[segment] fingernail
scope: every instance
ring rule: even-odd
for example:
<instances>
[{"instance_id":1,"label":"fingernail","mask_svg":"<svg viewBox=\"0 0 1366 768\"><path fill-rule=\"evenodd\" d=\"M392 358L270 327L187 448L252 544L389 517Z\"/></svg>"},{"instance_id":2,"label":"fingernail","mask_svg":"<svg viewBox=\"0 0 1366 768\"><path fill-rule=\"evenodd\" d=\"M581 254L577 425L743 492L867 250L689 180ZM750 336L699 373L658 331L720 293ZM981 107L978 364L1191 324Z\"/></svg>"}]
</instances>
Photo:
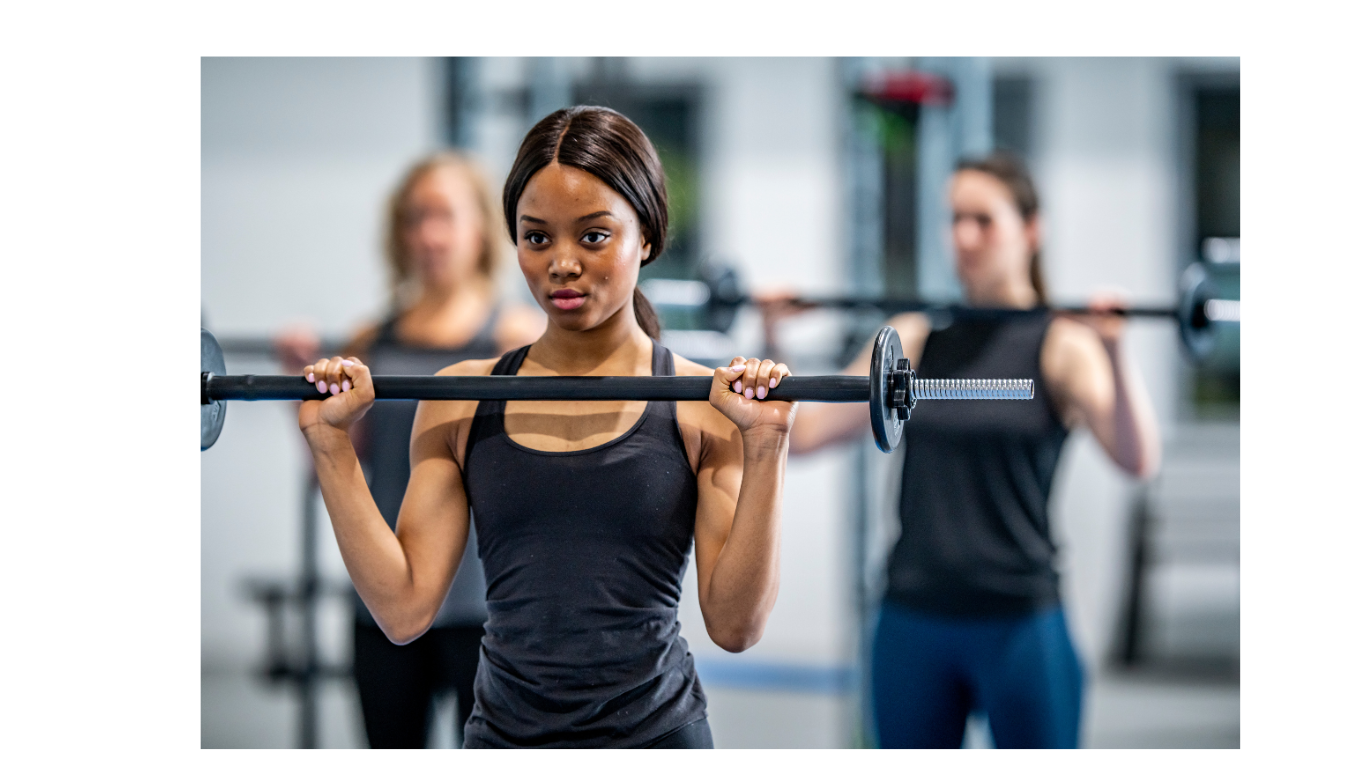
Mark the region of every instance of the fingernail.
<instances>
[{"instance_id":1,"label":"fingernail","mask_svg":"<svg viewBox=\"0 0 1366 768\"><path fill-rule=\"evenodd\" d=\"M354 365L353 361L347 360L343 360L341 364L345 367L350 367Z\"/></svg>"},{"instance_id":2,"label":"fingernail","mask_svg":"<svg viewBox=\"0 0 1366 768\"><path fill-rule=\"evenodd\" d=\"M770 388L776 387L777 383L777 382L776 378L771 378L770 381Z\"/></svg>"},{"instance_id":3,"label":"fingernail","mask_svg":"<svg viewBox=\"0 0 1366 768\"><path fill-rule=\"evenodd\" d=\"M345 392L350 390L351 386L349 380L343 380L341 387L341 391Z\"/></svg>"},{"instance_id":4,"label":"fingernail","mask_svg":"<svg viewBox=\"0 0 1366 768\"><path fill-rule=\"evenodd\" d=\"M311 372L306 375L306 377L307 381L312 382L316 381L315 380L314 374Z\"/></svg>"},{"instance_id":5,"label":"fingernail","mask_svg":"<svg viewBox=\"0 0 1366 768\"><path fill-rule=\"evenodd\" d=\"M754 394L754 390L751 388L746 388L744 394L747 399L753 399Z\"/></svg>"},{"instance_id":6,"label":"fingernail","mask_svg":"<svg viewBox=\"0 0 1366 768\"><path fill-rule=\"evenodd\" d=\"M340 390L337 384L334 383L329 386L329 390L331 394L336 395L340 393Z\"/></svg>"},{"instance_id":7,"label":"fingernail","mask_svg":"<svg viewBox=\"0 0 1366 768\"><path fill-rule=\"evenodd\" d=\"M733 389L738 395L742 390L742 386L741 382L737 380L733 384Z\"/></svg>"},{"instance_id":8,"label":"fingernail","mask_svg":"<svg viewBox=\"0 0 1366 768\"><path fill-rule=\"evenodd\" d=\"M326 393L326 383L320 381L316 383L317 390L321 393Z\"/></svg>"},{"instance_id":9,"label":"fingernail","mask_svg":"<svg viewBox=\"0 0 1366 768\"><path fill-rule=\"evenodd\" d=\"M741 364L733 366L728 369L734 372L744 371L746 368L745 364Z\"/></svg>"},{"instance_id":10,"label":"fingernail","mask_svg":"<svg viewBox=\"0 0 1366 768\"><path fill-rule=\"evenodd\" d=\"M767 393L767 389L760 385L757 389L757 395L759 399L764 399Z\"/></svg>"}]
</instances>

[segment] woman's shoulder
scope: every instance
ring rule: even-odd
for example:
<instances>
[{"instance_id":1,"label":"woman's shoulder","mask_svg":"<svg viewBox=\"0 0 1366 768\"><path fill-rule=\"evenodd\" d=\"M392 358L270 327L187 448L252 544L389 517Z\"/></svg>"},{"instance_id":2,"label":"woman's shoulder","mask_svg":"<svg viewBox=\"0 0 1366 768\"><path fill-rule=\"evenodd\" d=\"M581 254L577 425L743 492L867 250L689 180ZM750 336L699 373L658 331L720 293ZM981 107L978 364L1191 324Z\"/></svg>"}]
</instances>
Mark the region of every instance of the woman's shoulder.
<instances>
[{"instance_id":1,"label":"woman's shoulder","mask_svg":"<svg viewBox=\"0 0 1366 768\"><path fill-rule=\"evenodd\" d=\"M924 341L932 329L932 325L927 315L922 312L906 312L891 317L886 323L896 330L904 346L908 343L912 343L918 346L923 346Z\"/></svg>"},{"instance_id":2,"label":"woman's shoulder","mask_svg":"<svg viewBox=\"0 0 1366 768\"><path fill-rule=\"evenodd\" d=\"M684 425L699 428L703 434L729 435L737 429L733 423L719 411L712 407L708 401L678 401L677 412L680 423ZM675 353L671 353L674 361L675 376L704 376L709 378L714 375L714 369L693 361Z\"/></svg>"},{"instance_id":3,"label":"woman's shoulder","mask_svg":"<svg viewBox=\"0 0 1366 768\"><path fill-rule=\"evenodd\" d=\"M675 353L671 352L674 362L675 374L679 376L709 376L713 375L713 369L707 367L699 363L695 362Z\"/></svg>"},{"instance_id":4,"label":"woman's shoulder","mask_svg":"<svg viewBox=\"0 0 1366 768\"><path fill-rule=\"evenodd\" d=\"M1041 365L1046 373L1061 366L1066 368L1079 359L1092 358L1105 355L1098 334L1089 326L1075 319L1064 316L1057 316L1050 320L1044 334L1041 353Z\"/></svg>"},{"instance_id":5,"label":"woman's shoulder","mask_svg":"<svg viewBox=\"0 0 1366 768\"><path fill-rule=\"evenodd\" d=\"M486 359L471 359L461 361L441 369L436 375L445 376L480 376L491 375L493 370L500 358L490 358Z\"/></svg>"},{"instance_id":6,"label":"woman's shoulder","mask_svg":"<svg viewBox=\"0 0 1366 768\"><path fill-rule=\"evenodd\" d=\"M459 400L429 400L419 403L419 421L429 424L445 424L454 431L450 432L452 446L463 446L464 428L476 414L479 401ZM465 360L446 367L437 372L437 376L489 376L499 360L495 358ZM454 452L458 461L463 461L462 449Z\"/></svg>"}]
</instances>

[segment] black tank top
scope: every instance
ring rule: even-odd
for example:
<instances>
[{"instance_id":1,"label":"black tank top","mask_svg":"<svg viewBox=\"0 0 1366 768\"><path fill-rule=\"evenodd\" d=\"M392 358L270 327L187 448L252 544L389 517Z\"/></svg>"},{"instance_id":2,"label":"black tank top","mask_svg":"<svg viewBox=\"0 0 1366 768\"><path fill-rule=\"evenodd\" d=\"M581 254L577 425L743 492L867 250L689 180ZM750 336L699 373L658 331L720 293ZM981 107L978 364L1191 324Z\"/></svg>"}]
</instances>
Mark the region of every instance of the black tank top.
<instances>
[{"instance_id":1,"label":"black tank top","mask_svg":"<svg viewBox=\"0 0 1366 768\"><path fill-rule=\"evenodd\" d=\"M592 449L547 453L516 444L504 431L504 401L480 402L467 443L464 477L473 517L481 533L479 550L488 580L488 618L476 680L474 710L466 725L465 747L641 747L706 716L706 701L676 615L692 543L697 501L696 480L677 427L675 402L649 402L638 422L619 437ZM530 347L502 356L492 375L516 375ZM653 346L652 375L673 375L672 353L657 344Z\"/></svg>"},{"instance_id":2,"label":"black tank top","mask_svg":"<svg viewBox=\"0 0 1366 768\"><path fill-rule=\"evenodd\" d=\"M1067 430L1055 412L1040 369L1041 348L1051 318L1042 314L1010 322L959 322L928 335L917 374L924 377L1033 378L1036 396L1030 401L923 401L918 403L905 429L906 450L900 501L901 534L889 558L887 598L912 609L948 615L981 616L1027 613L1058 604L1059 592L1047 512L1051 484Z\"/></svg>"},{"instance_id":3,"label":"black tank top","mask_svg":"<svg viewBox=\"0 0 1366 768\"><path fill-rule=\"evenodd\" d=\"M378 400L365 417L362 452L367 458L369 486L375 502L391 529L395 527L410 475L409 445L418 402L403 400ZM396 332L398 315L392 316L381 325L374 341L366 352L369 367L374 375L430 375L449 365L468 359L489 359L499 354L493 334L500 314L496 305L482 328L465 345L449 348L414 346L401 341ZM481 625L487 616L484 604L485 583L482 567L477 557L477 540L473 531L450 591L434 622L434 626ZM354 600L358 622L373 626L377 623L357 595Z\"/></svg>"}]
</instances>

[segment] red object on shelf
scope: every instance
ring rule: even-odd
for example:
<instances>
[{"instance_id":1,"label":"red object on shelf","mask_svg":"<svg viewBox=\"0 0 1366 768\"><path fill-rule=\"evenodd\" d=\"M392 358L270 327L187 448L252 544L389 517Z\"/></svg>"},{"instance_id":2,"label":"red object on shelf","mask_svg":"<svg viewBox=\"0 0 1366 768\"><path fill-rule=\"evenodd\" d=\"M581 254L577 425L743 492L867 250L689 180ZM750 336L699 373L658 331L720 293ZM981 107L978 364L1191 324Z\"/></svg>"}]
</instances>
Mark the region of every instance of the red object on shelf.
<instances>
[{"instance_id":1,"label":"red object on shelf","mask_svg":"<svg viewBox=\"0 0 1366 768\"><path fill-rule=\"evenodd\" d=\"M868 78L862 89L862 95L875 101L902 102L928 106L947 106L953 103L954 90L952 81L940 76L916 71L904 70L884 73Z\"/></svg>"}]
</instances>

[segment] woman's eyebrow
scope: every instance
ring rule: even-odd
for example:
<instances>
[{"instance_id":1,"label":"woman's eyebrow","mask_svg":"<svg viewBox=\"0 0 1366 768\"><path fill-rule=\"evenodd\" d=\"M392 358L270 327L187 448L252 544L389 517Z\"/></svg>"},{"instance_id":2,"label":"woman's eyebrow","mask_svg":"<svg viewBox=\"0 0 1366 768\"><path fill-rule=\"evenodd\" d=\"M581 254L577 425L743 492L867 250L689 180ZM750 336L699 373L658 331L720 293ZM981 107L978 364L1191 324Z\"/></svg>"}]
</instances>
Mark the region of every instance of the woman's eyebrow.
<instances>
[{"instance_id":1,"label":"woman's eyebrow","mask_svg":"<svg viewBox=\"0 0 1366 768\"><path fill-rule=\"evenodd\" d=\"M609 211L604 210L578 217L575 222L581 222L600 217L617 218ZM538 224L546 224L547 221L524 214L518 220Z\"/></svg>"}]
</instances>

